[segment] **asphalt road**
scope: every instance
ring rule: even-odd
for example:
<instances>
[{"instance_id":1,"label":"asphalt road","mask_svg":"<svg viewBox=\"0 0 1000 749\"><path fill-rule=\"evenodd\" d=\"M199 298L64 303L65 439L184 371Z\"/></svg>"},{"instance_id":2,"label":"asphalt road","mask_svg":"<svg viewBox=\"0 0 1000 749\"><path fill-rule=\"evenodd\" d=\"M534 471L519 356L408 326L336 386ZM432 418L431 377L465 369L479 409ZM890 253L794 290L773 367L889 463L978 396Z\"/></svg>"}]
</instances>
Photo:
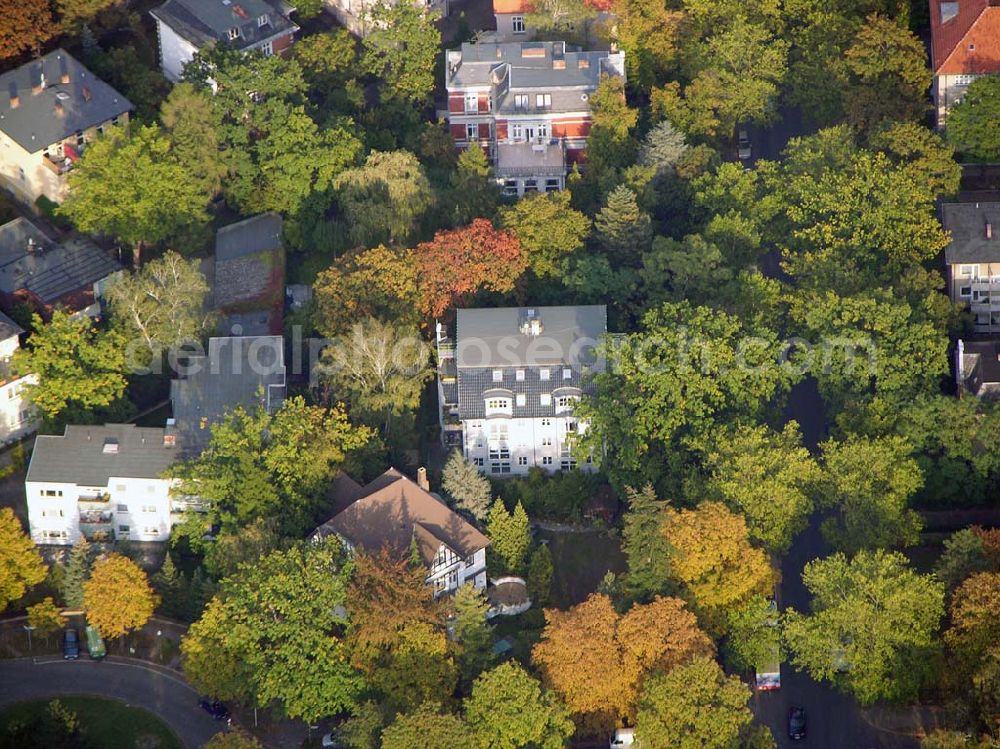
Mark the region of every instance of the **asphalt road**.
<instances>
[{"instance_id":1,"label":"asphalt road","mask_svg":"<svg viewBox=\"0 0 1000 749\"><path fill-rule=\"evenodd\" d=\"M223 724L214 720L198 706L199 695L180 678L142 664L108 660L97 662L84 659L73 661L39 658L37 662L28 659L0 660L0 707L27 700L51 698L62 695L94 695L119 700L129 705L147 709L164 721L188 749L200 749L212 736L223 728Z\"/></svg>"},{"instance_id":2,"label":"asphalt road","mask_svg":"<svg viewBox=\"0 0 1000 749\"><path fill-rule=\"evenodd\" d=\"M779 690L763 693L755 692L752 705L758 721L770 727L780 749L799 747L803 749L914 749L920 745L915 738L875 727L852 697L837 690L827 683L815 681L805 673L796 671L789 663L783 663L781 668L782 684ZM801 579L802 568L811 560L828 555L830 550L819 530L820 516L813 517L808 528L797 537L781 565L782 579L778 595L782 610L793 608L802 612L809 611L809 595ZM786 410L786 420L793 419L799 423L805 445L814 451L826 435L824 405L813 380L805 380L791 391ZM808 737L801 741L791 741L787 736L787 713L792 704L806 709Z\"/></svg>"}]
</instances>

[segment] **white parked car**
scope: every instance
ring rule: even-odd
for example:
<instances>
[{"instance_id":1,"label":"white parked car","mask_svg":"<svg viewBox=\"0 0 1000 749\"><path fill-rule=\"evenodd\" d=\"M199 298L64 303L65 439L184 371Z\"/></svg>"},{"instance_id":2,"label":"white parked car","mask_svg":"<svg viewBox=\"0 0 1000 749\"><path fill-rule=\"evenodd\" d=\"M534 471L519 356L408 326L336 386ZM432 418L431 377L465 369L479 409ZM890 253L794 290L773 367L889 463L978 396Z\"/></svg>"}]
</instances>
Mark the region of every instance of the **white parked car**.
<instances>
[{"instance_id":1,"label":"white parked car","mask_svg":"<svg viewBox=\"0 0 1000 749\"><path fill-rule=\"evenodd\" d=\"M609 740L609 749L618 749L622 747L638 747L635 738L635 732L634 728L622 728L616 730Z\"/></svg>"}]
</instances>

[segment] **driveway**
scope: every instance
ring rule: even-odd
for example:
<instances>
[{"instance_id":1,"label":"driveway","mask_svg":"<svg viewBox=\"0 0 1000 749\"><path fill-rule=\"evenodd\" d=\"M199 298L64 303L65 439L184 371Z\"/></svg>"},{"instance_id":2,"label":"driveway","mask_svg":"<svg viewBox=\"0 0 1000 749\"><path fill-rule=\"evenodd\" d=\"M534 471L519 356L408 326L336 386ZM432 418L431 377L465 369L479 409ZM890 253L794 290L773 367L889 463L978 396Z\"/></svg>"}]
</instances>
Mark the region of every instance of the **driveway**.
<instances>
[{"instance_id":1,"label":"driveway","mask_svg":"<svg viewBox=\"0 0 1000 749\"><path fill-rule=\"evenodd\" d=\"M224 724L215 721L198 706L199 695L179 677L145 664L110 657L100 663L88 660L68 661L52 658L0 660L0 707L23 701L69 695L87 694L114 699L149 710L166 723L187 749L199 749L216 733L223 729Z\"/></svg>"}]
</instances>

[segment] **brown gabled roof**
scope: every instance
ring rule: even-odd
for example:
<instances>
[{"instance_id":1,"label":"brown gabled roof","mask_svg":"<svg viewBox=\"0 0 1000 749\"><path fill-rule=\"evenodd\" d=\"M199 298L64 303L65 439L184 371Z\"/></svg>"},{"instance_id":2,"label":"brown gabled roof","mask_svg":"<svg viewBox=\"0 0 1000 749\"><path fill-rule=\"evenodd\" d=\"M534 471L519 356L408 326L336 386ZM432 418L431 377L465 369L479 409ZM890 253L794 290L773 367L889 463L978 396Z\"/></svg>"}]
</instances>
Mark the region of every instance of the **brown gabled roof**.
<instances>
[{"instance_id":1,"label":"brown gabled roof","mask_svg":"<svg viewBox=\"0 0 1000 749\"><path fill-rule=\"evenodd\" d=\"M1000 73L1000 8L994 0L931 0L932 67L936 75L974 74Z\"/></svg>"},{"instance_id":2,"label":"brown gabled roof","mask_svg":"<svg viewBox=\"0 0 1000 749\"><path fill-rule=\"evenodd\" d=\"M432 562L442 544L464 558L487 546L490 542L484 535L445 504L395 469L391 468L358 491L358 484L345 475L337 478L342 494L332 493L335 506L347 506L314 531L313 536L323 537L334 533L344 538L351 544L373 552L386 547L405 554L415 537L422 557L427 565Z\"/></svg>"}]
</instances>

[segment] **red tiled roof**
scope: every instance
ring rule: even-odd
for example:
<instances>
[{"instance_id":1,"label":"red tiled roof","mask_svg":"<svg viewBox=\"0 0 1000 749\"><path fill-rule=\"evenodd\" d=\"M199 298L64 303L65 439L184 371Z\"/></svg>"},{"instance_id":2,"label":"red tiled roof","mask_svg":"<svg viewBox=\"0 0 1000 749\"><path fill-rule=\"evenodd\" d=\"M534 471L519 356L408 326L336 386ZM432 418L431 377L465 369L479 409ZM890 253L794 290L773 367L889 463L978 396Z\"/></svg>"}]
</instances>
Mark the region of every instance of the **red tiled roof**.
<instances>
[{"instance_id":1,"label":"red tiled roof","mask_svg":"<svg viewBox=\"0 0 1000 749\"><path fill-rule=\"evenodd\" d=\"M948 4L947 0L930 0L932 40L932 67L936 75L973 74L996 73L1000 71L1000 0L957 0L957 14L942 23L941 6Z\"/></svg>"},{"instance_id":2,"label":"red tiled roof","mask_svg":"<svg viewBox=\"0 0 1000 749\"><path fill-rule=\"evenodd\" d=\"M527 13L531 12L532 6L530 0L493 0L493 8L495 14L519 13Z\"/></svg>"}]
</instances>

